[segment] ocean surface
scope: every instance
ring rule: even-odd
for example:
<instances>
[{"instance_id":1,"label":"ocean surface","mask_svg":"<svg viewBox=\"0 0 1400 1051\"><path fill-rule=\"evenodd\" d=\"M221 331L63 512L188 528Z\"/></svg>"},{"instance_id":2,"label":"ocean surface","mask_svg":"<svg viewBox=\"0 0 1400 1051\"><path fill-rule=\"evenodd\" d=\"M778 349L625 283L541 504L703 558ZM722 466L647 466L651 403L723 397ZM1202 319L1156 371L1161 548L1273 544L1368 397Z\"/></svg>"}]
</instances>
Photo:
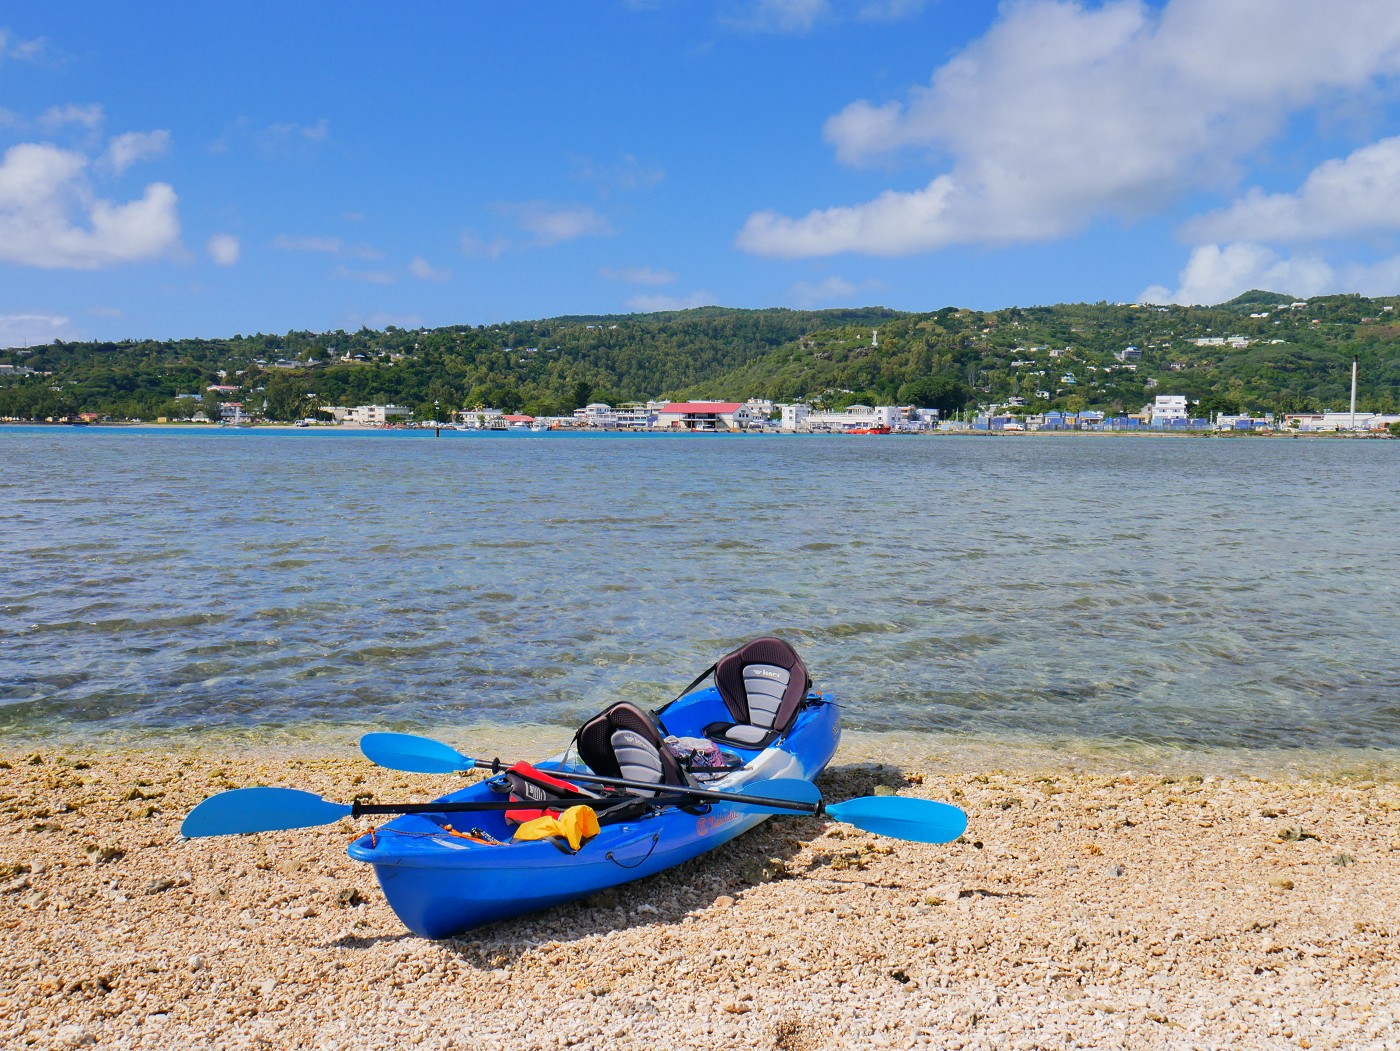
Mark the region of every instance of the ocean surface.
<instances>
[{"instance_id":1,"label":"ocean surface","mask_svg":"<svg viewBox=\"0 0 1400 1051\"><path fill-rule=\"evenodd\" d=\"M1147 754L1308 751L1400 756L1400 531L1396 524L1400 442L1083 436L952 437L645 436L43 428L0 426L0 742L61 736L100 743L238 732L313 733L353 727L415 730L474 725L574 725L615 698L658 706L731 647L762 633L789 638L855 730L917 732L938 740Z\"/></svg>"}]
</instances>

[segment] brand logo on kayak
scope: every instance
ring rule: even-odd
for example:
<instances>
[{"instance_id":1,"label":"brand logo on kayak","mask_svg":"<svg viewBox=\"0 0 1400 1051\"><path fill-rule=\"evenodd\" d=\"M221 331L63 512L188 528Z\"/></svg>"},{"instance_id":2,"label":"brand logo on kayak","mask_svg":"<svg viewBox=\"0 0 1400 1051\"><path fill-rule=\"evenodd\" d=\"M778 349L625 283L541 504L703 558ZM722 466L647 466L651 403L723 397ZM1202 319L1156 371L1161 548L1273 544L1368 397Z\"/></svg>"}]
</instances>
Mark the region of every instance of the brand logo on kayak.
<instances>
[{"instance_id":1,"label":"brand logo on kayak","mask_svg":"<svg viewBox=\"0 0 1400 1051\"><path fill-rule=\"evenodd\" d=\"M697 817L696 831L699 836L705 836L721 828L729 823L739 820L742 815L736 810L708 814Z\"/></svg>"},{"instance_id":2,"label":"brand logo on kayak","mask_svg":"<svg viewBox=\"0 0 1400 1051\"><path fill-rule=\"evenodd\" d=\"M747 670L749 675L779 680L783 678L781 671L769 668L755 667L750 666Z\"/></svg>"}]
</instances>

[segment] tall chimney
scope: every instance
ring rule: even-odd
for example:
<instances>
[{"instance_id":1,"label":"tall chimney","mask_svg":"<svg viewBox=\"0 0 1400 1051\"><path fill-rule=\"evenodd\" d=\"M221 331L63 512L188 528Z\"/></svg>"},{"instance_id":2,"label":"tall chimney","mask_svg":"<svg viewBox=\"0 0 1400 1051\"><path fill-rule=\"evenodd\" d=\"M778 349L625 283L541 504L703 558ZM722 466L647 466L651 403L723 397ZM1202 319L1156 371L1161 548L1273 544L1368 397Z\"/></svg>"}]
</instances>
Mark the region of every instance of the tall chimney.
<instances>
[{"instance_id":1,"label":"tall chimney","mask_svg":"<svg viewBox=\"0 0 1400 1051\"><path fill-rule=\"evenodd\" d=\"M1358 357L1354 355L1353 360L1351 390L1350 409L1351 418L1350 423L1350 430L1355 431L1356 400L1357 384Z\"/></svg>"}]
</instances>

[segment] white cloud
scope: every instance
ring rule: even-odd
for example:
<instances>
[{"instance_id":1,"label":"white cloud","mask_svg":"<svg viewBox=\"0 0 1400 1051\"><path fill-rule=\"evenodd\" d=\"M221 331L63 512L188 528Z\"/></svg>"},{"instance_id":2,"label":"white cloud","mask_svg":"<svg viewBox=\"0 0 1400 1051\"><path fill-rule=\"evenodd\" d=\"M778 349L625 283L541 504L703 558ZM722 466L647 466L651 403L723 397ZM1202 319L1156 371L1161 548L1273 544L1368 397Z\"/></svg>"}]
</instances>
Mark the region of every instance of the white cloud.
<instances>
[{"instance_id":1,"label":"white cloud","mask_svg":"<svg viewBox=\"0 0 1400 1051\"><path fill-rule=\"evenodd\" d=\"M605 279L629 284L660 285L670 284L676 280L677 276L674 272L645 267L600 268L599 275Z\"/></svg>"},{"instance_id":2,"label":"white cloud","mask_svg":"<svg viewBox=\"0 0 1400 1051\"><path fill-rule=\"evenodd\" d=\"M166 130L156 130L148 132L127 132L112 139L101 161L115 173L122 173L134 163L162 155L167 151L170 141L170 132Z\"/></svg>"},{"instance_id":3,"label":"white cloud","mask_svg":"<svg viewBox=\"0 0 1400 1051\"><path fill-rule=\"evenodd\" d=\"M312 125L293 122L278 122L261 126L245 116L240 116L227 125L217 139L211 142L207 148L210 153L226 153L238 149L253 148L268 160L304 160L314 156L330 138L329 120L322 118Z\"/></svg>"},{"instance_id":4,"label":"white cloud","mask_svg":"<svg viewBox=\"0 0 1400 1051\"><path fill-rule=\"evenodd\" d=\"M308 142L320 142L328 138L329 126L327 118L322 118L313 125L305 125L289 122L275 123L267 127L263 137L270 143L290 140Z\"/></svg>"},{"instance_id":5,"label":"white cloud","mask_svg":"<svg viewBox=\"0 0 1400 1051\"><path fill-rule=\"evenodd\" d=\"M581 181L593 183L603 192L615 189L629 192L651 189L664 181L666 170L644 164L632 155L626 155L616 164L599 164L587 156L573 159L574 170L573 177Z\"/></svg>"},{"instance_id":6,"label":"white cloud","mask_svg":"<svg viewBox=\"0 0 1400 1051\"><path fill-rule=\"evenodd\" d=\"M1331 159L1314 169L1296 193L1266 194L1255 188L1227 208L1189 221L1182 234L1191 242L1227 240L1281 242L1310 241L1400 229L1400 137L1390 137L1359 149L1344 159Z\"/></svg>"},{"instance_id":7,"label":"white cloud","mask_svg":"<svg viewBox=\"0 0 1400 1051\"><path fill-rule=\"evenodd\" d=\"M811 31L817 23L832 18L833 10L829 0L759 0L746 14L723 17L722 21L733 28L749 32L805 33Z\"/></svg>"},{"instance_id":8,"label":"white cloud","mask_svg":"<svg viewBox=\"0 0 1400 1051\"><path fill-rule=\"evenodd\" d=\"M16 37L8 29L0 28L0 64L7 60L14 60L34 62L39 61L44 57L47 45L44 37L26 40Z\"/></svg>"},{"instance_id":9,"label":"white cloud","mask_svg":"<svg viewBox=\"0 0 1400 1051\"><path fill-rule=\"evenodd\" d=\"M96 130L102 123L105 118L103 106L96 104L81 106L74 104L51 107L39 116L38 123L45 130L56 131L67 125L75 124L92 131Z\"/></svg>"},{"instance_id":10,"label":"white cloud","mask_svg":"<svg viewBox=\"0 0 1400 1051\"><path fill-rule=\"evenodd\" d=\"M474 232L468 230L462 232L458 239L464 254L474 258L497 259L511 248L510 242L504 238L497 238L489 241L476 235Z\"/></svg>"},{"instance_id":11,"label":"white cloud","mask_svg":"<svg viewBox=\"0 0 1400 1051\"><path fill-rule=\"evenodd\" d=\"M857 18L866 21L880 21L889 22L898 21L916 15L923 10L926 0L869 0L860 6L856 14Z\"/></svg>"},{"instance_id":12,"label":"white cloud","mask_svg":"<svg viewBox=\"0 0 1400 1051\"><path fill-rule=\"evenodd\" d=\"M1257 0L1170 0L1159 10L1137 0L1114 0L1092 8L1067 0L1030 0L1002 7L997 23L901 101L854 102L828 120L824 134L842 162L859 166L915 153L944 167L922 189L889 191L868 202L822 209L794 219L766 210L751 216L737 237L740 247L759 254L794 257L853 251L890 255L934 250L952 244L1043 240L1073 233L1102 216L1133 218L1165 207L1187 189L1228 186L1259 145L1281 131L1288 115L1400 72L1400 23L1391 0L1360 0L1344 5L1319 5L1310 0L1275 0L1262 18Z\"/></svg>"},{"instance_id":13,"label":"white cloud","mask_svg":"<svg viewBox=\"0 0 1400 1051\"><path fill-rule=\"evenodd\" d=\"M66 316L31 313L16 313L12 314L0 314L0 348L20 347L52 343L55 339L72 340L80 339L82 334L75 330Z\"/></svg>"},{"instance_id":14,"label":"white cloud","mask_svg":"<svg viewBox=\"0 0 1400 1051\"><path fill-rule=\"evenodd\" d=\"M625 304L631 311L644 313L682 310L714 304L716 299L711 292L701 290L682 296L658 295L641 295L628 299Z\"/></svg>"},{"instance_id":15,"label":"white cloud","mask_svg":"<svg viewBox=\"0 0 1400 1051\"><path fill-rule=\"evenodd\" d=\"M370 260L383 258L383 253L372 246L361 244L349 244L339 237L329 236L296 236L280 234L272 238L272 247L286 251L323 253L342 258Z\"/></svg>"},{"instance_id":16,"label":"white cloud","mask_svg":"<svg viewBox=\"0 0 1400 1051\"><path fill-rule=\"evenodd\" d=\"M216 264L224 266L232 266L238 262L241 251L240 239L232 234L220 233L210 237L207 243L207 251Z\"/></svg>"},{"instance_id":17,"label":"white cloud","mask_svg":"<svg viewBox=\"0 0 1400 1051\"><path fill-rule=\"evenodd\" d=\"M1334 264L1315 253L1286 256L1265 245L1243 242L1223 245L1211 244L1196 246L1179 276L1176 290L1159 285L1150 286L1137 297L1139 302L1208 305L1224 302L1250 289L1261 289L1301 297L1356 291L1364 295L1393 295L1400 284L1400 255L1367 264L1352 261Z\"/></svg>"},{"instance_id":18,"label":"white cloud","mask_svg":"<svg viewBox=\"0 0 1400 1051\"><path fill-rule=\"evenodd\" d=\"M433 267L427 260L420 256L413 259L409 265L409 270L414 276L426 281L441 283L448 281L451 276L451 270L445 268L441 269Z\"/></svg>"},{"instance_id":19,"label":"white cloud","mask_svg":"<svg viewBox=\"0 0 1400 1051\"><path fill-rule=\"evenodd\" d=\"M354 270L342 264L337 266L333 272L333 276L344 279L379 285L391 285L397 283L397 278L391 273L381 270Z\"/></svg>"},{"instance_id":20,"label":"white cloud","mask_svg":"<svg viewBox=\"0 0 1400 1051\"><path fill-rule=\"evenodd\" d=\"M613 233L607 221L591 207L583 205L556 206L545 202L538 201L500 205L501 212L511 217L521 229L532 235L535 245L548 246L588 236L599 236Z\"/></svg>"},{"instance_id":21,"label":"white cloud","mask_svg":"<svg viewBox=\"0 0 1400 1051\"><path fill-rule=\"evenodd\" d=\"M160 181L147 185L141 198L121 205L96 197L86 176L87 156L43 143L12 146L0 161L0 260L44 268L95 269L120 263L151 259L170 253L178 247L179 231L176 194L171 186Z\"/></svg>"}]
</instances>

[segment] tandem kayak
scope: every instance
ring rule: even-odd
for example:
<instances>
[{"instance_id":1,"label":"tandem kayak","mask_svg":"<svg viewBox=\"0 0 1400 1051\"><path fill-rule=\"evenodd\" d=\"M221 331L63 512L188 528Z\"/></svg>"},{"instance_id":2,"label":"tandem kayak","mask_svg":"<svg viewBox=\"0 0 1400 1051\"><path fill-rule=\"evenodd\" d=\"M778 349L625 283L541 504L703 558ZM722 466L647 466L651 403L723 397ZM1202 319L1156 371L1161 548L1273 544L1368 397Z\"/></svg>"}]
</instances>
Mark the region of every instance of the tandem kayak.
<instances>
[{"instance_id":1,"label":"tandem kayak","mask_svg":"<svg viewBox=\"0 0 1400 1051\"><path fill-rule=\"evenodd\" d=\"M653 717L627 704L614 705L582 728L569 751L533 767L567 782L570 772L636 779L651 762L658 793L636 792L619 820L604 817L600 830L574 853L551 839L512 840L515 828L504 812L407 814L359 837L347 849L352 858L372 865L388 902L402 922L417 935L432 939L451 937L478 926L551 907L660 872L721 846L772 816L727 799L666 802L666 785L684 783L710 791L742 792L746 786L775 779L814 780L832 758L840 737L838 705L812 689L799 659L782 640L760 638L722 659L713 669L716 685L689 690L655 715L655 731L647 724ZM666 773L651 754L654 736L715 742L727 762L717 773ZM435 802L503 800L508 787L499 776L467 787Z\"/></svg>"}]
</instances>

